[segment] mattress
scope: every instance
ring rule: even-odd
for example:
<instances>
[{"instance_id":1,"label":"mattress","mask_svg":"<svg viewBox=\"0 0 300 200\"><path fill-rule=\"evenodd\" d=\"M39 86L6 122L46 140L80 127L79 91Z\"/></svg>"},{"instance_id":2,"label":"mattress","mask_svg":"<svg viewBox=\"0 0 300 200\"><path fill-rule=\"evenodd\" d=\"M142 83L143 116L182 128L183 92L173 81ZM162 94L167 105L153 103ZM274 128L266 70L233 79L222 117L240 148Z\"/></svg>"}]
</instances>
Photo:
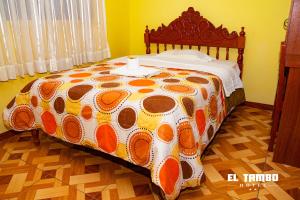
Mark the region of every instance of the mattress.
<instances>
[{"instance_id":1,"label":"mattress","mask_svg":"<svg viewBox=\"0 0 300 200\"><path fill-rule=\"evenodd\" d=\"M219 77L222 81L224 90L226 97L230 96L232 92L239 88L243 88L243 84L240 78L240 71L239 67L237 63L229 60L218 60L206 61L199 59L190 59L182 57L162 57L158 54L154 54L152 55L142 55L132 56L139 59L140 64L145 65L153 66L161 68L172 68L184 70L193 70L211 73ZM127 57L123 57L112 60L111 62L127 62Z\"/></svg>"},{"instance_id":2,"label":"mattress","mask_svg":"<svg viewBox=\"0 0 300 200\"><path fill-rule=\"evenodd\" d=\"M167 199L175 199L183 188L198 186L203 174L203 168L200 157L203 151L213 137L230 110L240 101L232 100L235 92L242 89L237 88L226 98L223 82L224 78L205 70L199 70L163 65L159 66L153 65L143 65L147 67L160 69L160 73L154 76L146 78L141 78L111 75L110 70L126 65L118 59L109 62L83 68L66 71L38 79L26 85L7 106L3 113L4 124L15 131L23 131L35 129L41 129L49 135L74 144L87 146L143 167L150 170L152 182L159 186L164 192Z\"/></svg>"}]
</instances>

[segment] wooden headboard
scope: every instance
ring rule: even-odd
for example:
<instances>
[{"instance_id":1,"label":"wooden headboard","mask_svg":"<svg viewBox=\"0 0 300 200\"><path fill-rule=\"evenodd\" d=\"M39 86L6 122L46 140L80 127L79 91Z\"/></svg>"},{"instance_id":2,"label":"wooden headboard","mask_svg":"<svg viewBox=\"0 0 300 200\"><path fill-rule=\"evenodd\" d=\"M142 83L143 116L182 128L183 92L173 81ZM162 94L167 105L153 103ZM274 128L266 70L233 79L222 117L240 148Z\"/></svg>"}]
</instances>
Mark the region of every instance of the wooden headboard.
<instances>
[{"instance_id":1,"label":"wooden headboard","mask_svg":"<svg viewBox=\"0 0 300 200\"><path fill-rule=\"evenodd\" d=\"M164 45L164 51L168 50L167 49L167 44L172 45L172 48L175 49L175 45L180 45L180 48L183 49L184 45L188 46L190 50L193 46L197 46L199 51L202 45L207 48L207 54L210 55L210 47L216 48L216 58L219 59L219 52L220 48L226 48L226 60L230 59L229 58L229 49L238 49L238 55L237 62L241 71L241 77L243 70L243 57L245 45L245 36L244 27L242 27L239 34L235 31L229 33L227 28L225 28L222 26L216 27L209 21L202 16L201 16L199 12L194 10L191 6L188 10L183 12L182 15L173 21L167 26L163 24L156 30L152 29L150 32L147 25L144 36L144 40L146 45L146 55L151 53L150 45L152 43L156 44L157 48L157 53L159 53L160 44Z\"/></svg>"}]
</instances>

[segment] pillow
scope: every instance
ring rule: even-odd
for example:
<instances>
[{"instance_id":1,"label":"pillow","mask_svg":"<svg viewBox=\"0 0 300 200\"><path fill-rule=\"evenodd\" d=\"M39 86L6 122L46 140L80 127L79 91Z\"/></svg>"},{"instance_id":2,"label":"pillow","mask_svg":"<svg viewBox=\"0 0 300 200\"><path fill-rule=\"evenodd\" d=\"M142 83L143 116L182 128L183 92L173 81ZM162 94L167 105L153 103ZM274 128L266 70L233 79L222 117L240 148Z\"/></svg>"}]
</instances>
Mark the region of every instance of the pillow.
<instances>
[{"instance_id":1,"label":"pillow","mask_svg":"<svg viewBox=\"0 0 300 200\"><path fill-rule=\"evenodd\" d=\"M158 54L157 55L157 56L161 57L165 56L163 57L168 56L174 56L176 51L179 51L177 50L166 50L168 51L164 51Z\"/></svg>"},{"instance_id":2,"label":"pillow","mask_svg":"<svg viewBox=\"0 0 300 200\"><path fill-rule=\"evenodd\" d=\"M202 60L203 61L207 61L207 62L216 60L216 59L205 54L199 51L195 50L190 50L190 49L188 50L173 50L165 51L157 55L159 57L170 57L168 58L174 57L181 58Z\"/></svg>"}]
</instances>

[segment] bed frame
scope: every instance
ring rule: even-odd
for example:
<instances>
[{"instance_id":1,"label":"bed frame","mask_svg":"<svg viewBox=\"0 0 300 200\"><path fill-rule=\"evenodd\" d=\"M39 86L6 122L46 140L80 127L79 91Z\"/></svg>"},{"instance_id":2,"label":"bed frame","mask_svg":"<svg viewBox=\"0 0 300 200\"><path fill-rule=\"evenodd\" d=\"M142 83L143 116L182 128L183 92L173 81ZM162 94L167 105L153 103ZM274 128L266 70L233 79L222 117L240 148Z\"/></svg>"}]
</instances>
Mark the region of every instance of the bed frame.
<instances>
[{"instance_id":1,"label":"bed frame","mask_svg":"<svg viewBox=\"0 0 300 200\"><path fill-rule=\"evenodd\" d=\"M229 55L230 49L237 49L238 51L237 63L238 63L241 73L242 78L243 66L243 57L245 45L245 35L244 26L238 35L236 31L229 33L227 28L224 28L221 24L219 27L215 27L212 23L202 16L200 14L197 10L196 12L192 6L188 10L183 12L182 15L173 21L167 26L163 24L156 30L152 29L150 32L147 25L144 35L144 41L146 45L146 54L151 54L151 44L156 44L156 53L160 53L160 46L163 45L165 52L170 44L174 50L178 44L182 50L186 45L190 50L194 46L196 46L200 52L201 47L206 47L206 52L209 56L211 47L216 48L216 54L215 56L218 60L220 56L220 48L226 48L226 60L229 60Z\"/></svg>"},{"instance_id":2,"label":"bed frame","mask_svg":"<svg viewBox=\"0 0 300 200\"><path fill-rule=\"evenodd\" d=\"M152 43L156 44L158 53L160 52L159 48L162 43L164 46L164 50L167 50L167 46L171 44L173 49L175 49L175 45L180 45L181 50L186 44L191 50L193 46L197 46L199 51L202 45L207 48L207 54L210 55L210 47L216 47L216 58L219 59L219 52L220 48L226 48L226 60L229 60L229 49L238 49L238 56L237 60L242 74L243 66L243 56L245 45L245 36L244 27L242 27L239 36L236 31L229 33L227 29L222 27L222 25L216 28L213 24L203 17L191 7L187 11L183 12L181 16L173 21L167 26L163 25L156 30L149 31L148 26L146 26L146 30L144 36L146 47L146 53L149 54L151 53L150 47ZM97 152L100 156L118 163L140 173L150 176L149 170L129 163L120 159L101 152ZM33 139L34 145L40 145L39 132L41 130L32 130L31 132ZM163 192L158 186L152 184L152 188L155 193L159 193L161 199L165 199ZM201 183L205 181L205 175L204 173L201 179ZM95 151L83 147L84 150L95 152Z\"/></svg>"}]
</instances>

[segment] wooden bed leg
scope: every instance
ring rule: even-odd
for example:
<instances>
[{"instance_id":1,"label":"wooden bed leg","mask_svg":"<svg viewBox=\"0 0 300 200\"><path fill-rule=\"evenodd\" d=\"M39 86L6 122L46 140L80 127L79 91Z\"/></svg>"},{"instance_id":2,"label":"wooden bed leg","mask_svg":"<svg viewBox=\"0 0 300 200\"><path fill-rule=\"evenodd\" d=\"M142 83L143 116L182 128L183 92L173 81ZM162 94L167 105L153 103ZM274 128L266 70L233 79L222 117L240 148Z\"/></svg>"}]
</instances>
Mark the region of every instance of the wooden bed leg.
<instances>
[{"instance_id":1,"label":"wooden bed leg","mask_svg":"<svg viewBox=\"0 0 300 200\"><path fill-rule=\"evenodd\" d=\"M39 130L35 130L37 129L31 131L31 132L33 140L33 142L36 146L40 145L39 132Z\"/></svg>"},{"instance_id":2,"label":"wooden bed leg","mask_svg":"<svg viewBox=\"0 0 300 200\"><path fill-rule=\"evenodd\" d=\"M206 176L203 172L202 178L201 176L200 184L204 183L206 180Z\"/></svg>"}]
</instances>

